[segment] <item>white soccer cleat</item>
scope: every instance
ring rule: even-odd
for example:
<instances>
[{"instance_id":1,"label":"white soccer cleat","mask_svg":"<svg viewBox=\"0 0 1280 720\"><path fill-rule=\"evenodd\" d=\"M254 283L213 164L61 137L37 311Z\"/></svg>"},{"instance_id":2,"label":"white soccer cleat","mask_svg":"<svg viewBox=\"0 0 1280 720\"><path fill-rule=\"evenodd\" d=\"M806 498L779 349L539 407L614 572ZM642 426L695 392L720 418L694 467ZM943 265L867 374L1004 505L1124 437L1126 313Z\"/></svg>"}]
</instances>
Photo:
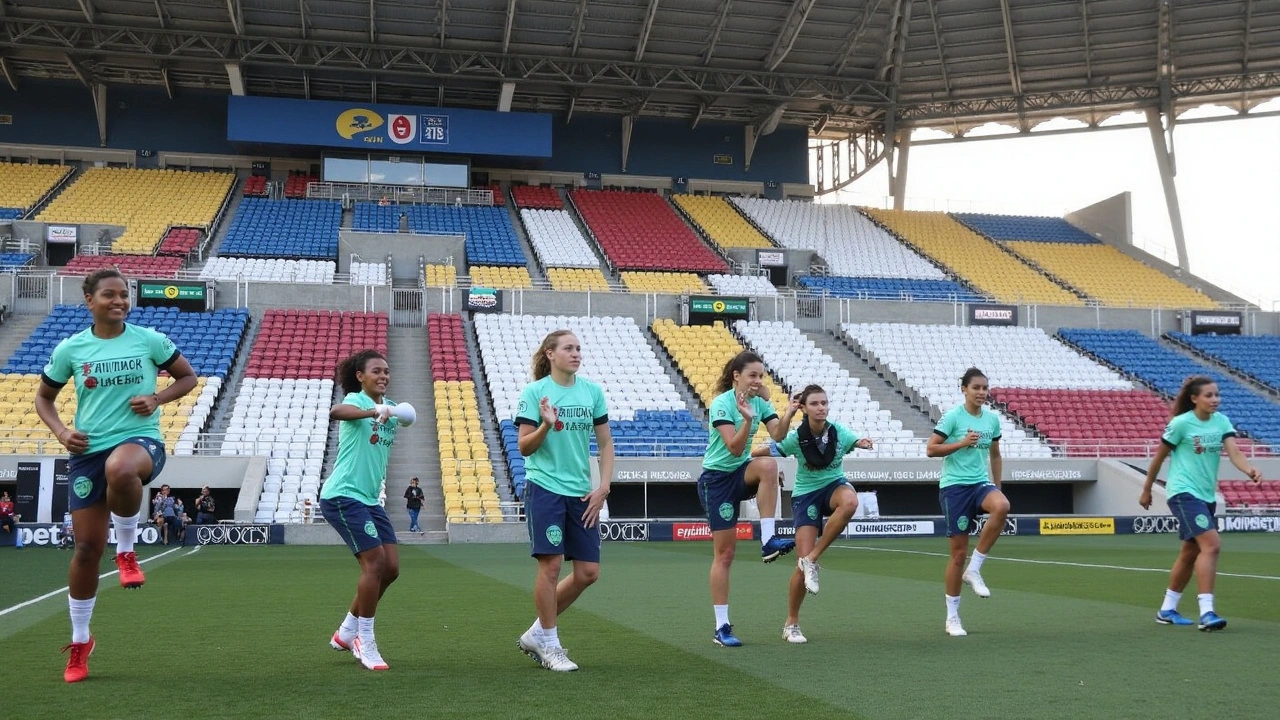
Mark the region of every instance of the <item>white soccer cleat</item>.
<instances>
[{"instance_id":1,"label":"white soccer cleat","mask_svg":"<svg viewBox=\"0 0 1280 720\"><path fill-rule=\"evenodd\" d=\"M788 625L784 626L783 635L783 639L792 644L803 644L807 642L807 638L802 634L800 626L798 625Z\"/></svg>"},{"instance_id":2,"label":"white soccer cleat","mask_svg":"<svg viewBox=\"0 0 1280 720\"><path fill-rule=\"evenodd\" d=\"M333 635L330 641L330 647L336 650L343 651L350 651L352 642L354 639L354 635L350 638L343 638L340 631L336 631Z\"/></svg>"},{"instance_id":3,"label":"white soccer cleat","mask_svg":"<svg viewBox=\"0 0 1280 720\"><path fill-rule=\"evenodd\" d=\"M962 626L959 616L946 619L945 630L948 635L954 637L962 637L967 635L967 633Z\"/></svg>"},{"instance_id":4,"label":"white soccer cleat","mask_svg":"<svg viewBox=\"0 0 1280 720\"><path fill-rule=\"evenodd\" d=\"M518 648L540 665L544 664L544 649L542 643L527 630L519 639L517 643Z\"/></svg>"},{"instance_id":5,"label":"white soccer cleat","mask_svg":"<svg viewBox=\"0 0 1280 720\"><path fill-rule=\"evenodd\" d=\"M819 591L819 575L820 567L818 563L810 560L806 557L800 557L798 560L798 568L802 572L805 588L808 593L813 595L817 595Z\"/></svg>"},{"instance_id":6,"label":"white soccer cleat","mask_svg":"<svg viewBox=\"0 0 1280 720\"><path fill-rule=\"evenodd\" d=\"M569 659L567 655L567 651L561 647L544 648L542 664L547 669L558 672L570 672L578 670L578 665Z\"/></svg>"},{"instance_id":7,"label":"white soccer cleat","mask_svg":"<svg viewBox=\"0 0 1280 720\"><path fill-rule=\"evenodd\" d=\"M351 651L354 657L361 662L364 667L370 670L380 671L390 669L387 664L382 658L376 645L376 641L371 641L365 644L358 635L351 643Z\"/></svg>"},{"instance_id":8,"label":"white soccer cleat","mask_svg":"<svg viewBox=\"0 0 1280 720\"><path fill-rule=\"evenodd\" d=\"M976 595L981 598L989 598L992 594L979 573L972 571L966 571L962 577L963 583L968 584Z\"/></svg>"}]
</instances>

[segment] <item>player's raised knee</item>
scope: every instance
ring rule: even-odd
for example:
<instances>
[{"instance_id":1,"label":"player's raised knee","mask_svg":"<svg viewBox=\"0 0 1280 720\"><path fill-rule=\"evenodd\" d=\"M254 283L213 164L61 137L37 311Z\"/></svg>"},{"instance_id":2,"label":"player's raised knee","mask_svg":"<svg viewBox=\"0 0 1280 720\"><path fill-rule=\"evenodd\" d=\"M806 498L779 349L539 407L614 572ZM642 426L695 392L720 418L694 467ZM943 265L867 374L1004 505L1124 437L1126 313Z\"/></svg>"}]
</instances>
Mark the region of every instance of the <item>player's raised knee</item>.
<instances>
[{"instance_id":1,"label":"player's raised knee","mask_svg":"<svg viewBox=\"0 0 1280 720\"><path fill-rule=\"evenodd\" d=\"M595 583L599 578L599 564L592 564L587 566L575 567L574 574L580 586L589 586Z\"/></svg>"}]
</instances>

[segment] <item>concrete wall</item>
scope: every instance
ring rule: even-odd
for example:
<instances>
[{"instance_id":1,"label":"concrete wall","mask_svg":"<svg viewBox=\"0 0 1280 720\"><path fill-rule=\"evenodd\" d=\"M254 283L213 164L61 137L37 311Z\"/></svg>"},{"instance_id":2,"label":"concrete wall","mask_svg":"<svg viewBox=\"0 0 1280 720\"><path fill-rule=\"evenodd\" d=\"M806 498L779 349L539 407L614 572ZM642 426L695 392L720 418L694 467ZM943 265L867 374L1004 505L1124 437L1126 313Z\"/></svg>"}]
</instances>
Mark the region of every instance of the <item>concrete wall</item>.
<instances>
[{"instance_id":1,"label":"concrete wall","mask_svg":"<svg viewBox=\"0 0 1280 720\"><path fill-rule=\"evenodd\" d=\"M341 230L340 234L338 258L338 273L350 273L350 254L355 253L367 262L383 262L390 254L394 279L417 279L421 273L421 261L431 264L453 264L460 275L466 274L465 251L465 237L460 235L423 235L407 233L372 233Z\"/></svg>"}]
</instances>

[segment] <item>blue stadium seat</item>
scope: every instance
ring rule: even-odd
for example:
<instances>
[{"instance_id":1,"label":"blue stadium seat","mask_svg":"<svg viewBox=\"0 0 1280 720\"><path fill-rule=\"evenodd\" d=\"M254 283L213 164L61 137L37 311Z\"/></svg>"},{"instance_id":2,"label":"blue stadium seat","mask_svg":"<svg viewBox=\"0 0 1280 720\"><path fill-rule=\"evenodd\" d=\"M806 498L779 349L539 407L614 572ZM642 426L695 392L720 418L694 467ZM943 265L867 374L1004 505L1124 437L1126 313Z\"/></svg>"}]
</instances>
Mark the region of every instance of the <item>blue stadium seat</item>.
<instances>
[{"instance_id":1,"label":"blue stadium seat","mask_svg":"<svg viewBox=\"0 0 1280 720\"><path fill-rule=\"evenodd\" d=\"M250 316L247 309L226 308L209 313L180 312L172 307L145 307L133 309L127 321L163 332L171 338L199 376L227 378ZM4 373L38 373L42 371L53 349L61 340L88 327L91 322L90 314L84 306L58 305L18 348L3 368Z\"/></svg>"},{"instance_id":2,"label":"blue stadium seat","mask_svg":"<svg viewBox=\"0 0 1280 720\"><path fill-rule=\"evenodd\" d=\"M400 217L405 211L401 206L382 206L375 203L362 202L355 205L353 221L353 229L360 231L373 232L398 232L400 228Z\"/></svg>"},{"instance_id":3,"label":"blue stadium seat","mask_svg":"<svg viewBox=\"0 0 1280 720\"><path fill-rule=\"evenodd\" d=\"M274 200L262 198L244 198L229 226L227 235L220 248L219 254L229 256L336 260L342 211L339 201L319 200Z\"/></svg>"},{"instance_id":4,"label":"blue stadium seat","mask_svg":"<svg viewBox=\"0 0 1280 720\"><path fill-rule=\"evenodd\" d=\"M35 256L33 253L0 253L0 272L15 270L32 262Z\"/></svg>"},{"instance_id":5,"label":"blue stadium seat","mask_svg":"<svg viewBox=\"0 0 1280 720\"><path fill-rule=\"evenodd\" d=\"M1280 391L1280 336L1197 335L1193 336L1178 332L1168 334L1173 338L1194 348L1198 351L1236 369L1263 384Z\"/></svg>"},{"instance_id":6,"label":"blue stadium seat","mask_svg":"<svg viewBox=\"0 0 1280 720\"><path fill-rule=\"evenodd\" d=\"M0 220L9 220L20 219L26 211L18 208L0 208Z\"/></svg>"},{"instance_id":7,"label":"blue stadium seat","mask_svg":"<svg viewBox=\"0 0 1280 720\"><path fill-rule=\"evenodd\" d=\"M620 457L635 456L700 456L706 451L707 429L686 410L673 411L657 410L637 410L634 419L629 421L611 420L610 427L615 444L615 454ZM591 443L591 452L597 454L598 450L593 436Z\"/></svg>"},{"instance_id":8,"label":"blue stadium seat","mask_svg":"<svg viewBox=\"0 0 1280 720\"><path fill-rule=\"evenodd\" d=\"M416 205L408 207L409 226L413 232L427 234L465 234L465 252L468 265L505 266L527 266L527 260L519 241L507 210L502 207Z\"/></svg>"},{"instance_id":9,"label":"blue stadium seat","mask_svg":"<svg viewBox=\"0 0 1280 720\"><path fill-rule=\"evenodd\" d=\"M1274 446L1280 446L1280 406L1233 379L1160 344L1136 331L1129 330L1061 329L1058 334L1061 338L1103 361L1119 368L1166 395L1175 396L1186 377L1193 375L1207 375L1216 381L1222 396L1221 411L1226 414L1236 427L1254 438Z\"/></svg>"},{"instance_id":10,"label":"blue stadium seat","mask_svg":"<svg viewBox=\"0 0 1280 720\"><path fill-rule=\"evenodd\" d=\"M954 218L971 228L996 240L1017 240L1085 244L1098 244L1098 240L1061 218L1026 216L1011 216L976 213L952 213Z\"/></svg>"},{"instance_id":11,"label":"blue stadium seat","mask_svg":"<svg viewBox=\"0 0 1280 720\"><path fill-rule=\"evenodd\" d=\"M986 298L953 281L893 278L865 278L814 276L805 275L798 278L801 285L815 292L825 291L836 297L891 300L910 299L919 301L972 302L985 302Z\"/></svg>"}]
</instances>

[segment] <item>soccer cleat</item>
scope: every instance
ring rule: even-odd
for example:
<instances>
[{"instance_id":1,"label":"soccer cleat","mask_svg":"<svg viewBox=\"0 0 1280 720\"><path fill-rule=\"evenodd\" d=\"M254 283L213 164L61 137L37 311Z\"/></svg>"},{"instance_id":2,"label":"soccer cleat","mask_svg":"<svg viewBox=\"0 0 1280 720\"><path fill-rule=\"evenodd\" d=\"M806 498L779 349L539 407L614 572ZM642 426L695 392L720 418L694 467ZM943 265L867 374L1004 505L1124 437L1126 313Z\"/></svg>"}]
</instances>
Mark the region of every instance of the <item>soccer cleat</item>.
<instances>
[{"instance_id":1,"label":"soccer cleat","mask_svg":"<svg viewBox=\"0 0 1280 720\"><path fill-rule=\"evenodd\" d=\"M962 626L959 617L952 617L946 619L945 630L947 634L953 637L962 637L967 635L967 633Z\"/></svg>"},{"instance_id":2,"label":"soccer cleat","mask_svg":"<svg viewBox=\"0 0 1280 720\"><path fill-rule=\"evenodd\" d=\"M542 666L547 669L557 672L570 672L578 670L578 665L569 659L567 655L567 650L562 647L555 647L553 648L544 648L543 655Z\"/></svg>"},{"instance_id":3,"label":"soccer cleat","mask_svg":"<svg viewBox=\"0 0 1280 720\"><path fill-rule=\"evenodd\" d=\"M346 640L343 639L340 631L335 631L329 644L333 649L341 651L350 651L352 642L355 636L353 636Z\"/></svg>"},{"instance_id":4,"label":"soccer cleat","mask_svg":"<svg viewBox=\"0 0 1280 720\"><path fill-rule=\"evenodd\" d=\"M795 545L794 540L790 540L779 537L775 535L766 542L762 547L762 558L763 562L768 563L772 562L782 555L789 553L794 549Z\"/></svg>"},{"instance_id":5,"label":"soccer cleat","mask_svg":"<svg viewBox=\"0 0 1280 720\"><path fill-rule=\"evenodd\" d=\"M792 644L803 644L807 642L806 637L802 634L799 624L794 625L788 625L784 626L783 635L783 639Z\"/></svg>"},{"instance_id":6,"label":"soccer cleat","mask_svg":"<svg viewBox=\"0 0 1280 720\"><path fill-rule=\"evenodd\" d=\"M1188 626L1196 623L1183 616L1175 609L1172 610L1160 610L1155 617L1155 621L1159 624L1179 626Z\"/></svg>"},{"instance_id":7,"label":"soccer cleat","mask_svg":"<svg viewBox=\"0 0 1280 720\"><path fill-rule=\"evenodd\" d=\"M117 554L115 559L119 574L120 584L127 589L140 588L145 582L145 578L137 560L136 553L131 551Z\"/></svg>"},{"instance_id":8,"label":"soccer cleat","mask_svg":"<svg viewBox=\"0 0 1280 720\"><path fill-rule=\"evenodd\" d=\"M87 678L89 673L88 666L88 658L93 654L96 644L92 635L86 643L71 643L63 648L62 652L71 651L64 674L64 680L68 683L74 683L79 682Z\"/></svg>"},{"instance_id":9,"label":"soccer cleat","mask_svg":"<svg viewBox=\"0 0 1280 720\"><path fill-rule=\"evenodd\" d=\"M742 643L734 634L731 624L726 623L718 628L713 636L713 643L726 647L741 647Z\"/></svg>"},{"instance_id":10,"label":"soccer cleat","mask_svg":"<svg viewBox=\"0 0 1280 720\"><path fill-rule=\"evenodd\" d=\"M380 671L390 669L387 664L382 658L377 648L376 641L363 642L358 635L353 640L351 644L351 652L361 663L364 667L370 670Z\"/></svg>"},{"instance_id":11,"label":"soccer cleat","mask_svg":"<svg viewBox=\"0 0 1280 720\"><path fill-rule=\"evenodd\" d=\"M540 665L544 664L544 649L542 643L527 630L517 641L517 646L520 650L531 658Z\"/></svg>"},{"instance_id":12,"label":"soccer cleat","mask_svg":"<svg viewBox=\"0 0 1280 720\"><path fill-rule=\"evenodd\" d=\"M980 574L974 571L966 571L962 577L962 581L966 584L970 585L975 594L981 598L989 598L991 593Z\"/></svg>"},{"instance_id":13,"label":"soccer cleat","mask_svg":"<svg viewBox=\"0 0 1280 720\"><path fill-rule=\"evenodd\" d=\"M798 568L802 572L805 588L808 593L814 595L818 594L819 590L819 564L805 557L798 558Z\"/></svg>"},{"instance_id":14,"label":"soccer cleat","mask_svg":"<svg viewBox=\"0 0 1280 720\"><path fill-rule=\"evenodd\" d=\"M1211 632L1221 630L1225 628L1227 624L1226 619L1221 617L1214 611L1211 611L1201 614L1198 627L1200 631Z\"/></svg>"}]
</instances>

